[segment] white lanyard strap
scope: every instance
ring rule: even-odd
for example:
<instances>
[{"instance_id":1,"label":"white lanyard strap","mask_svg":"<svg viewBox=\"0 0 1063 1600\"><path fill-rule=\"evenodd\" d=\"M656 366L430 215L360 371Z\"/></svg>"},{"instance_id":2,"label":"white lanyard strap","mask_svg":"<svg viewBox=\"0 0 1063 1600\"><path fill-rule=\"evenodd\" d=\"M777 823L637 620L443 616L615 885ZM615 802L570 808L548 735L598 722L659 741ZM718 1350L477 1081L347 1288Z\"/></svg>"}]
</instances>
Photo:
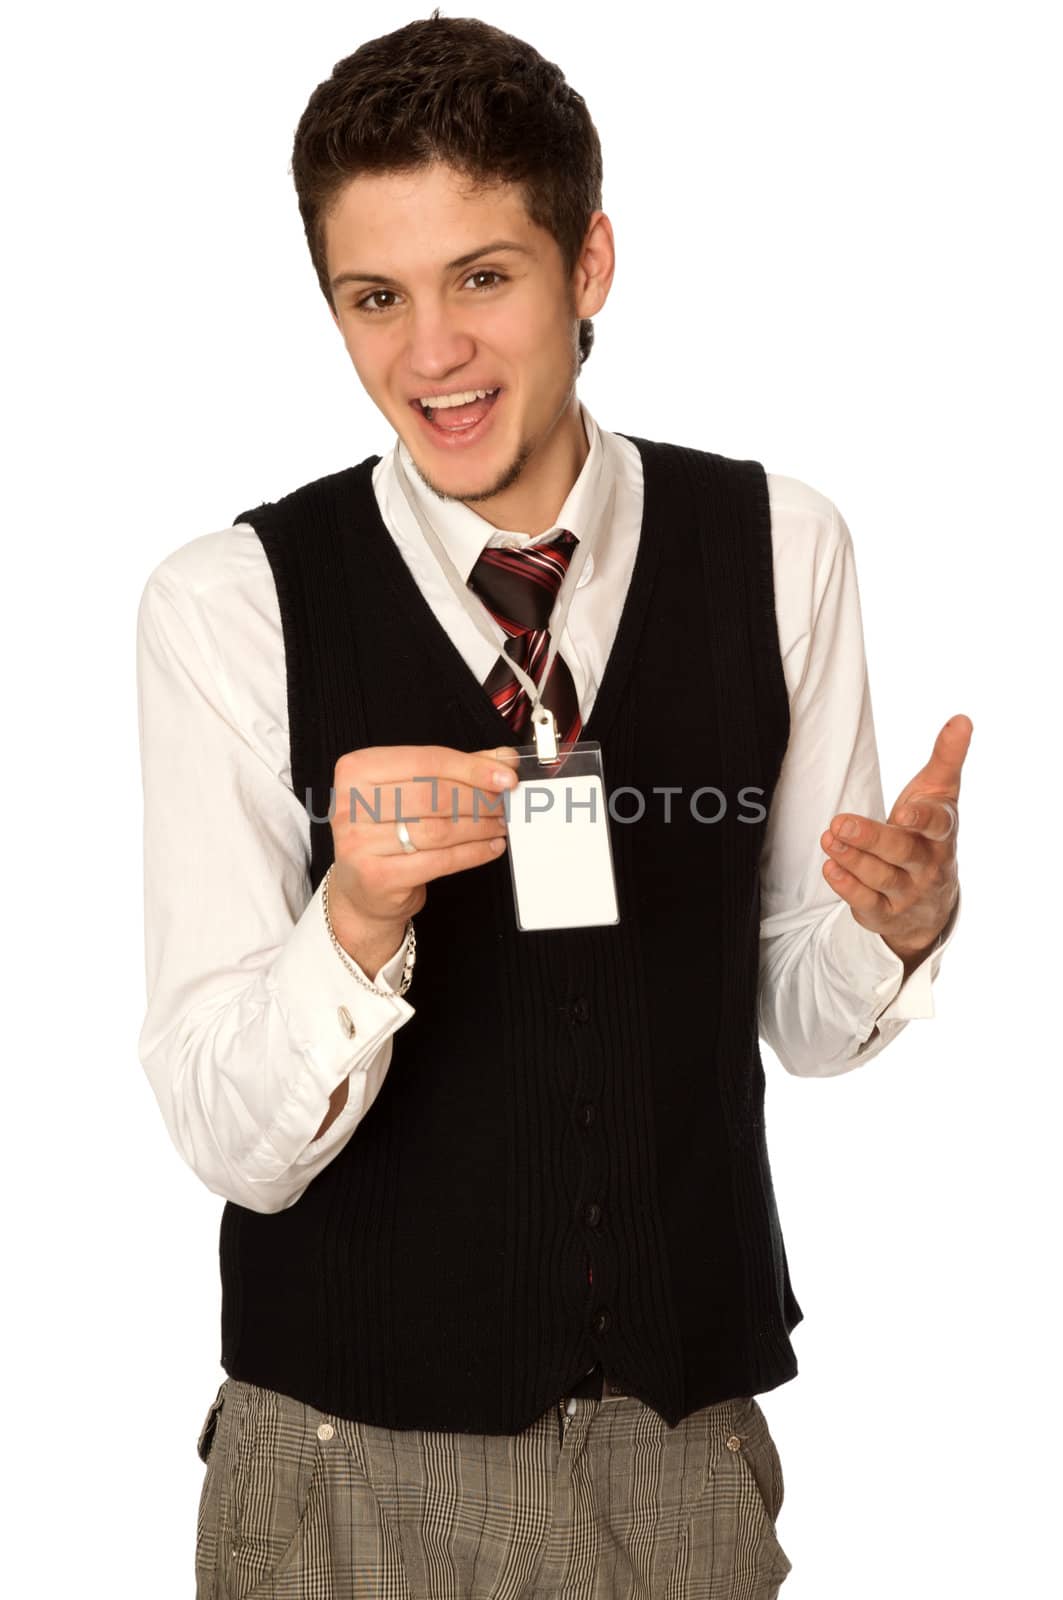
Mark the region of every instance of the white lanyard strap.
<instances>
[{"instance_id":1,"label":"white lanyard strap","mask_svg":"<svg viewBox=\"0 0 1063 1600\"><path fill-rule=\"evenodd\" d=\"M549 622L550 644L543 672L538 684L508 654L495 636L485 608L462 581L460 574L438 536L425 519L415 497L403 466L400 451L396 446L394 460L395 474L403 494L427 543L435 555L457 599L484 638L506 661L507 665L524 687L529 697L533 720L538 709L542 688L547 682L581 572L597 536L597 529L611 519L616 491L615 477L612 483L604 515L586 537L580 537L554 605Z\"/></svg>"}]
</instances>

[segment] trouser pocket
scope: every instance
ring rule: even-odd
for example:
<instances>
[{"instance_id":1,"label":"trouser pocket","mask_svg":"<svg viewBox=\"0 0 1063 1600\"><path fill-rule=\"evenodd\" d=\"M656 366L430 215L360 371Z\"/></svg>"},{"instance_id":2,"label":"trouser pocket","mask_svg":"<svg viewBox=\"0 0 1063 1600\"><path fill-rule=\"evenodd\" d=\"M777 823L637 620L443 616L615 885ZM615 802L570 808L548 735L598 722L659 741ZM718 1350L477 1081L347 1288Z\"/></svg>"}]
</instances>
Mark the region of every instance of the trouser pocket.
<instances>
[{"instance_id":1,"label":"trouser pocket","mask_svg":"<svg viewBox=\"0 0 1063 1600\"><path fill-rule=\"evenodd\" d=\"M765 1542L774 1558L777 1577L782 1578L791 1570L791 1564L778 1539L776 1521L784 1500L784 1483L781 1459L762 1410L754 1397L745 1397L739 1402L733 1415L732 1431L725 1442L734 1470L744 1480L762 1526Z\"/></svg>"},{"instance_id":2,"label":"trouser pocket","mask_svg":"<svg viewBox=\"0 0 1063 1600\"><path fill-rule=\"evenodd\" d=\"M327 1597L329 1549L324 1451L335 1430L322 1413L308 1404L270 1389L239 1380L228 1385L222 1417L226 1449L218 1464L219 1488L213 1502L217 1526L217 1586L227 1600L257 1600L257 1596L311 1592ZM306 1535L309 1524L314 1528L312 1564L307 1562Z\"/></svg>"},{"instance_id":3,"label":"trouser pocket","mask_svg":"<svg viewBox=\"0 0 1063 1600\"><path fill-rule=\"evenodd\" d=\"M221 1385L207 1412L197 1438L197 1452L206 1469L202 1483L197 1516L195 1558L196 1600L214 1600L218 1558L219 1496L224 1487L224 1474L220 1468L226 1453L226 1407L231 1385L227 1379Z\"/></svg>"}]
</instances>

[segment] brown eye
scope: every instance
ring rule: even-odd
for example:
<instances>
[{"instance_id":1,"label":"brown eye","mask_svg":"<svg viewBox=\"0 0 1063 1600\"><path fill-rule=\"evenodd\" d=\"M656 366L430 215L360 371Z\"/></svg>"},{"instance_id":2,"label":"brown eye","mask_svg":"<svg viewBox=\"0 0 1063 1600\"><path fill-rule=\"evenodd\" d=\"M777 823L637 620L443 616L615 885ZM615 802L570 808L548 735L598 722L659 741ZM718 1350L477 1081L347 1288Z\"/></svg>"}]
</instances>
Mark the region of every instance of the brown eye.
<instances>
[{"instance_id":1,"label":"brown eye","mask_svg":"<svg viewBox=\"0 0 1063 1600\"><path fill-rule=\"evenodd\" d=\"M492 290L506 280L504 275L491 269L476 269L466 281L477 278L492 278L496 282L476 285L476 292L482 292Z\"/></svg>"},{"instance_id":2,"label":"brown eye","mask_svg":"<svg viewBox=\"0 0 1063 1600\"><path fill-rule=\"evenodd\" d=\"M371 305L370 302L382 296L394 295L394 291L383 290L372 291L360 301L356 303L358 309L365 311L371 314L388 310L390 306Z\"/></svg>"}]
</instances>

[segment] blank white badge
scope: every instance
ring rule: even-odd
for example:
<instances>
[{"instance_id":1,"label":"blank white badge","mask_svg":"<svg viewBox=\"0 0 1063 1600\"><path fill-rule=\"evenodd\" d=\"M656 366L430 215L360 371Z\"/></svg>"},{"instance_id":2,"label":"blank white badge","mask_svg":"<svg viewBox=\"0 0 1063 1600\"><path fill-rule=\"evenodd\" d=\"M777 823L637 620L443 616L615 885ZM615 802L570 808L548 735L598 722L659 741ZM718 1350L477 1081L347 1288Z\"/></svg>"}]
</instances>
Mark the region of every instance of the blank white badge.
<instances>
[{"instance_id":1,"label":"blank white badge","mask_svg":"<svg viewBox=\"0 0 1063 1600\"><path fill-rule=\"evenodd\" d=\"M607 803L602 778L597 772L551 778L539 776L519 783L508 795L508 848L518 927L524 931L616 924L619 918L608 823Z\"/></svg>"}]
</instances>

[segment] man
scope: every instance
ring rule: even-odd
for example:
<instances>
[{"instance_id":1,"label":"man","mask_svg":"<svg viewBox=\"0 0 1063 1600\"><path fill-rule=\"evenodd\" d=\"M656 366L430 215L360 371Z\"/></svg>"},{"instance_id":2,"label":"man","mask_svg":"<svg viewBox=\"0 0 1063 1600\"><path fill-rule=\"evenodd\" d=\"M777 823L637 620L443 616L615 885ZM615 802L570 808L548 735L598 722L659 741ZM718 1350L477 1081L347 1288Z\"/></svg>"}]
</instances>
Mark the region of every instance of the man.
<instances>
[{"instance_id":1,"label":"man","mask_svg":"<svg viewBox=\"0 0 1063 1600\"><path fill-rule=\"evenodd\" d=\"M147 580L139 620L149 1003L140 1054L179 1152L225 1205L221 1228L223 1382L199 1433L205 1475L195 1552L198 1595L773 1596L791 1567L775 1531L783 1490L779 1457L756 1397L796 1375L789 1335L799 1320L767 1165L757 1025L793 1073L836 1074L866 1062L920 1014L958 914L957 803L970 719L952 717L884 823L849 534L829 500L756 464L600 430L575 393L615 265L597 136L582 100L531 47L480 22L431 16L357 50L313 94L296 133L293 172L317 280L360 380L398 438L389 453L313 482L172 553ZM532 706L547 708L563 745L600 746L607 785L618 916L528 932L516 923L502 796L513 791L515 752L532 745Z\"/></svg>"}]
</instances>

